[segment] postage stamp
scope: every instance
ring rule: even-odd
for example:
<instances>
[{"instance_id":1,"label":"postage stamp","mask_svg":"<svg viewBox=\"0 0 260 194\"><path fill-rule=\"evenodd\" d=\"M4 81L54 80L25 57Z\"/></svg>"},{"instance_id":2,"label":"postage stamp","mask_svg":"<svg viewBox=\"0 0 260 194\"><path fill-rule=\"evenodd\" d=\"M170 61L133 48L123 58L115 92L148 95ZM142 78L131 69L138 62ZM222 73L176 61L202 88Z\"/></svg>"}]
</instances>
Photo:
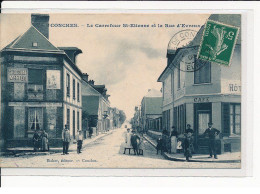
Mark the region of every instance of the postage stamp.
<instances>
[{"instance_id":1,"label":"postage stamp","mask_svg":"<svg viewBox=\"0 0 260 194\"><path fill-rule=\"evenodd\" d=\"M228 66L230 65L234 49L239 32L239 27L237 27L225 24L210 20L208 20L205 25L205 27L204 32L199 51L198 56L199 59L205 60Z\"/></svg>"}]
</instances>

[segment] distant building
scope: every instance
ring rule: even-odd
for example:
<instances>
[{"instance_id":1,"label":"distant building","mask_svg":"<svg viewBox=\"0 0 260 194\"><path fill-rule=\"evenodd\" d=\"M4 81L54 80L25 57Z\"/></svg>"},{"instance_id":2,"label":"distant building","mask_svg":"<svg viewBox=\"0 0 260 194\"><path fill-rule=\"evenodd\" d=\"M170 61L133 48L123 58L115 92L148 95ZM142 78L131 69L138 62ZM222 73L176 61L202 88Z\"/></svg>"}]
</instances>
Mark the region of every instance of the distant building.
<instances>
[{"instance_id":1,"label":"distant building","mask_svg":"<svg viewBox=\"0 0 260 194\"><path fill-rule=\"evenodd\" d=\"M25 33L18 37L8 45L1 51L1 129L3 137L7 146L32 146L32 137L35 130L39 131L46 130L49 135L49 140L50 146L56 146L61 145L61 138L62 130L65 124L69 124L70 134L74 137L77 130L81 130L81 77L82 73L75 63L75 57L83 51L75 47L69 47L59 48L53 45L49 40L49 15L45 14L31 14L31 26Z\"/></svg>"},{"instance_id":2,"label":"distant building","mask_svg":"<svg viewBox=\"0 0 260 194\"><path fill-rule=\"evenodd\" d=\"M154 130L159 127L158 131L159 130L161 130L161 125L162 119L161 121L162 113L162 96L161 92L153 89L149 89L147 95L144 96L141 103L141 121L142 129L145 131L150 130ZM155 125L155 120L157 121Z\"/></svg>"},{"instance_id":3,"label":"distant building","mask_svg":"<svg viewBox=\"0 0 260 194\"><path fill-rule=\"evenodd\" d=\"M83 74L82 91L82 100L83 104L82 105L83 115L86 115L86 118L83 118L83 129L88 130L90 126L94 129L93 133L97 136L99 132L104 132L110 129L110 121L108 117L110 108L110 103L108 99L109 95L106 94L106 90L105 85L95 85L93 80L88 80L88 76L87 74Z\"/></svg>"},{"instance_id":4,"label":"distant building","mask_svg":"<svg viewBox=\"0 0 260 194\"><path fill-rule=\"evenodd\" d=\"M219 129L222 133L223 138L219 142L219 152L228 151L240 151L241 119L241 41L240 34L235 47L231 65L228 67L214 63L200 61L196 59L200 42L204 28L204 25L199 31L193 40L188 46L177 49L174 53L168 53L168 61L167 66L158 79L158 81L163 83L163 125L169 130L172 125L176 126L179 133L183 134L187 124L190 124L195 131L195 145L197 152L208 152L207 141L202 135L208 126L208 122L213 122L215 128ZM213 14L209 19L235 26L241 27L241 16L228 14ZM189 57L193 59L192 64L196 67L202 67L195 71L183 71L187 66L187 61Z\"/></svg>"}]
</instances>

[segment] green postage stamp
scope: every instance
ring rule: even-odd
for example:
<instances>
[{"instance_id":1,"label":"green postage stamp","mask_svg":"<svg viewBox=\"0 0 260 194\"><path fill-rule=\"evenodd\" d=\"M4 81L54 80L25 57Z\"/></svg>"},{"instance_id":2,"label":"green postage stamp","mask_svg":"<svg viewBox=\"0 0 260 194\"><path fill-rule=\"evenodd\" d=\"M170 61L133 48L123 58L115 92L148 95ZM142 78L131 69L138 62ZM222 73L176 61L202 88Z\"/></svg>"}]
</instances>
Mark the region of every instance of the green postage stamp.
<instances>
[{"instance_id":1,"label":"green postage stamp","mask_svg":"<svg viewBox=\"0 0 260 194\"><path fill-rule=\"evenodd\" d=\"M239 28L237 27L224 24L215 21L209 20L208 20L205 26L204 32L200 46L198 56L199 59L206 60L212 62L214 62L228 66L230 65L234 49L239 32Z\"/></svg>"}]
</instances>

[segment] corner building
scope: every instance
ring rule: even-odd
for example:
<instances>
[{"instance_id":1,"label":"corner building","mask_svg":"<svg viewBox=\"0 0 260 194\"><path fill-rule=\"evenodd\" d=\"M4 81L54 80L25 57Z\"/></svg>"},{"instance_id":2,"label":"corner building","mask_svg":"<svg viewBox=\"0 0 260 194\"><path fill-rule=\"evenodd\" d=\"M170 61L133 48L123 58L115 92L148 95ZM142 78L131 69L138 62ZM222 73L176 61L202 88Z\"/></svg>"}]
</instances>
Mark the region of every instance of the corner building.
<instances>
[{"instance_id":1,"label":"corner building","mask_svg":"<svg viewBox=\"0 0 260 194\"><path fill-rule=\"evenodd\" d=\"M35 130L40 131L45 130L49 135L49 140L50 146L61 146L62 140L62 130L65 124L69 124L71 136L74 138L77 130L81 130L81 100L81 72L75 64L75 59L77 54L81 53L80 49L73 47L65 47L59 48L54 46L49 40L49 15L45 14L32 14L31 19L32 25L25 33L18 37L1 51L1 128L5 147L23 147L32 146L32 137Z\"/></svg>"},{"instance_id":2,"label":"corner building","mask_svg":"<svg viewBox=\"0 0 260 194\"><path fill-rule=\"evenodd\" d=\"M162 121L172 123L177 129L180 134L184 133L187 124L190 124L194 130L196 152L201 153L208 153L208 147L207 140L202 135L208 126L208 122L214 122L213 127L221 131L217 147L219 153L227 151L240 151L241 139L241 36L239 35L235 48L230 66L226 66L208 62L197 60L197 55L204 28L203 26L189 45L178 49L173 53L168 55L168 65L157 81L163 82L164 103L168 96L169 105L171 103L169 110L172 114ZM219 15L211 15L209 19L240 27L241 23L240 15L233 15L229 14ZM193 64L199 68L194 71L187 71L190 67L186 64ZM167 110L167 104L163 104L163 110Z\"/></svg>"}]
</instances>

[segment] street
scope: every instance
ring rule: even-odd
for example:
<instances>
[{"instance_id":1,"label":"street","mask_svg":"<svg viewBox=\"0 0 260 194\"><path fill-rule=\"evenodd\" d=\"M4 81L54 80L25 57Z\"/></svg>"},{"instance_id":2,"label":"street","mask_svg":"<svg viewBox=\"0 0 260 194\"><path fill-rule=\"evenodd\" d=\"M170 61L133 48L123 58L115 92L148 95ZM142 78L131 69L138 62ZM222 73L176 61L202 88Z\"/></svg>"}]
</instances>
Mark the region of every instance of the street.
<instances>
[{"instance_id":1,"label":"street","mask_svg":"<svg viewBox=\"0 0 260 194\"><path fill-rule=\"evenodd\" d=\"M237 168L241 165L238 163L216 163L182 162L176 162L167 160L162 156L160 154L156 155L156 150L151 144L144 140L144 156L138 156L134 155L123 154L123 150L120 146L124 140L124 136L125 128L123 128L114 130L112 133L98 139L93 142L86 145L81 154L77 154L76 151L70 151L69 155L62 155L59 153L37 156L30 156L32 155L15 157L14 156L2 157L1 166L4 167L32 167L67 168Z\"/></svg>"}]
</instances>

